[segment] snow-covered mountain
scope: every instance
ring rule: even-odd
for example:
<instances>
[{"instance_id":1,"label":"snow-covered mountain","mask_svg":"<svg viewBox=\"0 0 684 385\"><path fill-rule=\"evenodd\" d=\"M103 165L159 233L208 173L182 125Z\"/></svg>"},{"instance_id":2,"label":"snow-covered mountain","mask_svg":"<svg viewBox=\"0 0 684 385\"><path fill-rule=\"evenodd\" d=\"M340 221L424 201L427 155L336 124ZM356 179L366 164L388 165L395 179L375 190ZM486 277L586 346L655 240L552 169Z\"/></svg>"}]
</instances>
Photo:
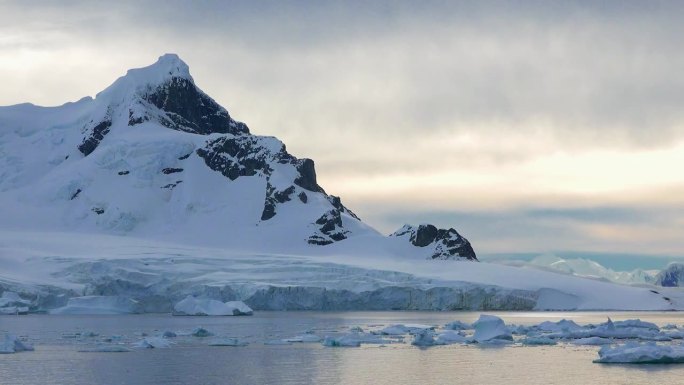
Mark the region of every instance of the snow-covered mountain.
<instances>
[{"instance_id":1,"label":"snow-covered mountain","mask_svg":"<svg viewBox=\"0 0 684 385\"><path fill-rule=\"evenodd\" d=\"M96 311L119 313L135 308L147 312L170 312L174 304L190 295L224 301L242 300L255 310L354 310L575 309L667 310L684 308L684 291L674 288L633 287L547 271L488 263L456 263L451 260L478 261L470 243L454 229L440 229L428 224L404 226L388 237L377 232L318 184L313 160L294 158L277 138L255 135L196 86L187 65L175 55L165 55L149 67L132 70L94 97L56 107L40 107L28 104L0 108L0 295L0 314L48 311L65 306L72 297L95 296L80 302L107 307Z\"/></svg>"},{"instance_id":2,"label":"snow-covered mountain","mask_svg":"<svg viewBox=\"0 0 684 385\"><path fill-rule=\"evenodd\" d=\"M284 144L275 137L252 135L245 124L234 120L227 111L196 86L187 66L177 55L166 54L151 66L131 70L93 98L83 98L77 102L49 108L25 104L0 108L0 228L122 234L187 241L205 245L228 246L232 249L265 252L317 252L306 249L323 247L338 242L359 238L399 257L468 260L477 260L470 243L453 229L441 230L429 225L407 226L392 237L383 236L363 222L334 195L329 195L317 182L314 162L309 159L299 159L288 153Z\"/></svg>"},{"instance_id":3,"label":"snow-covered mountain","mask_svg":"<svg viewBox=\"0 0 684 385\"><path fill-rule=\"evenodd\" d=\"M684 263L670 263L665 269L658 273L655 278L656 284L666 287L679 287L684 286Z\"/></svg>"}]
</instances>

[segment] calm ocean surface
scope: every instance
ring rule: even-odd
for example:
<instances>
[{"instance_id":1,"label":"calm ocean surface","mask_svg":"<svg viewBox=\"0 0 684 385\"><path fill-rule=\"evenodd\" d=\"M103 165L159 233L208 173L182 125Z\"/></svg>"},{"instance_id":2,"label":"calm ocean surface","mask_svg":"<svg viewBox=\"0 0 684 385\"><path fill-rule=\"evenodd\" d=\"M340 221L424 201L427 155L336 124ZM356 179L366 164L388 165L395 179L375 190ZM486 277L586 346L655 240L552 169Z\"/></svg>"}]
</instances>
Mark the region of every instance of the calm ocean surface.
<instances>
[{"instance_id":1,"label":"calm ocean surface","mask_svg":"<svg viewBox=\"0 0 684 385\"><path fill-rule=\"evenodd\" d=\"M0 316L0 331L28 337L35 347L35 351L0 356L0 384L89 384L440 384L684 384L684 365L604 365L592 363L598 348L566 345L534 347L513 346L487 347L454 345L418 348L409 344L365 345L358 348L329 348L317 343L296 344L284 346L264 345L264 341L292 337L309 331L321 336L346 333L350 327L359 326L365 329L399 323L419 323L441 325L454 320L471 322L479 318L480 312L258 312L252 317L174 317L166 315L81 316L32 315L26 316ZM212 338L178 337L169 349L141 349L125 353L86 353L77 351L97 345L104 337L119 336L126 346L142 338L142 332L151 335L164 331L189 331L200 325L220 337L237 337L250 343L244 347L211 347L207 345ZM508 323L528 325L550 320L572 319L581 324L604 322L609 315L614 320L638 318L662 325L670 323L684 324L684 313L622 312L488 312L503 318ZM96 337L74 337L75 333L96 332Z\"/></svg>"}]
</instances>

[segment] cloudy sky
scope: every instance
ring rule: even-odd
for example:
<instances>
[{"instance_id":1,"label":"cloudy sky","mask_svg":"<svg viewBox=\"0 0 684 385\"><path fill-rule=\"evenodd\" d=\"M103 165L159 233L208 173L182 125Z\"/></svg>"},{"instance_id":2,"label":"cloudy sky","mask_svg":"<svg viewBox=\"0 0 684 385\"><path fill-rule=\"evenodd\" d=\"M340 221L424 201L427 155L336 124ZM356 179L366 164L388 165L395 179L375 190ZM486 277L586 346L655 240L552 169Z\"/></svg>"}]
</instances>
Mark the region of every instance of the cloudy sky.
<instances>
[{"instance_id":1,"label":"cloudy sky","mask_svg":"<svg viewBox=\"0 0 684 385\"><path fill-rule=\"evenodd\" d=\"M257 134L278 136L296 156L315 159L320 183L376 228L389 233L406 222L455 227L472 241L479 253L574 251L684 255L684 42L683 3L630 1L564 2L438 2L390 1L369 6L366 2L235 2L213 1L180 2L0 1L0 106L30 101L42 105L57 105L99 92L129 68L150 65L164 52L178 53L189 65L197 84Z\"/></svg>"}]
</instances>

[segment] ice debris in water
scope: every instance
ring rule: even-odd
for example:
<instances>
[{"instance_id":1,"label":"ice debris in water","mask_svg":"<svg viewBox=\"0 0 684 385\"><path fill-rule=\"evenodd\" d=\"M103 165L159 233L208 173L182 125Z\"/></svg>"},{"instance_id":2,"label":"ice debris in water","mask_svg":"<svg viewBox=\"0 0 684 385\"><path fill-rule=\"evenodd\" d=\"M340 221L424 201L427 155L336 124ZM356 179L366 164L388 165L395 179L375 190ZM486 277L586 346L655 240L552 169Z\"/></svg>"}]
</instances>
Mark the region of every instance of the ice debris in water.
<instances>
[{"instance_id":1,"label":"ice debris in water","mask_svg":"<svg viewBox=\"0 0 684 385\"><path fill-rule=\"evenodd\" d=\"M238 338L230 337L228 338L221 338L212 340L208 345L211 346L227 346L236 347L247 346L249 342L239 340Z\"/></svg>"},{"instance_id":2,"label":"ice debris in water","mask_svg":"<svg viewBox=\"0 0 684 385\"><path fill-rule=\"evenodd\" d=\"M599 359L593 361L596 363L618 363L641 364L659 364L684 363L684 346L678 345L658 345L652 342L644 344L634 342L630 342L626 344L613 347L607 346L602 347L599 351Z\"/></svg>"},{"instance_id":3,"label":"ice debris in water","mask_svg":"<svg viewBox=\"0 0 684 385\"><path fill-rule=\"evenodd\" d=\"M613 339L606 338L600 337L590 337L586 338L575 339L568 342L572 344L579 345L588 345L592 346L609 345L615 343Z\"/></svg>"},{"instance_id":4,"label":"ice debris in water","mask_svg":"<svg viewBox=\"0 0 684 385\"><path fill-rule=\"evenodd\" d=\"M162 333L162 337L167 338L172 338L177 337L177 334L175 332L166 330Z\"/></svg>"},{"instance_id":5,"label":"ice debris in water","mask_svg":"<svg viewBox=\"0 0 684 385\"><path fill-rule=\"evenodd\" d=\"M0 354L8 354L20 352L25 351L33 351L34 349L32 345L19 339L19 338L11 334L5 334L0 342Z\"/></svg>"},{"instance_id":6,"label":"ice debris in water","mask_svg":"<svg viewBox=\"0 0 684 385\"><path fill-rule=\"evenodd\" d=\"M212 335L214 334L207 330L202 327L197 327L199 328L195 328L192 332L191 335L197 337L205 337L214 336Z\"/></svg>"},{"instance_id":7,"label":"ice debris in water","mask_svg":"<svg viewBox=\"0 0 684 385\"><path fill-rule=\"evenodd\" d=\"M441 344L446 344L467 343L472 342L472 339L466 336L462 331L448 330L444 330L438 334L436 340Z\"/></svg>"},{"instance_id":8,"label":"ice debris in water","mask_svg":"<svg viewBox=\"0 0 684 385\"><path fill-rule=\"evenodd\" d=\"M289 338L284 339L284 341L288 342L303 343L315 343L319 342L323 339L322 338L314 334L307 334L309 333Z\"/></svg>"},{"instance_id":9,"label":"ice debris in water","mask_svg":"<svg viewBox=\"0 0 684 385\"><path fill-rule=\"evenodd\" d=\"M291 342L284 340L279 340L275 339L277 340L268 340L264 342L264 345L292 345L292 342Z\"/></svg>"},{"instance_id":10,"label":"ice debris in water","mask_svg":"<svg viewBox=\"0 0 684 385\"><path fill-rule=\"evenodd\" d=\"M147 337L133 344L134 347L139 348L149 349L156 348L169 348L171 344L170 340L160 337Z\"/></svg>"},{"instance_id":11,"label":"ice debris in water","mask_svg":"<svg viewBox=\"0 0 684 385\"><path fill-rule=\"evenodd\" d=\"M323 346L334 347L357 347L363 344L383 344L392 342L375 335L367 333L352 332L354 333L344 334L346 335L331 337L333 336L326 336L323 342Z\"/></svg>"},{"instance_id":12,"label":"ice debris in water","mask_svg":"<svg viewBox=\"0 0 684 385\"><path fill-rule=\"evenodd\" d=\"M475 329L474 340L480 343L496 340L507 340L511 341L513 340L511 332L506 326L503 320L498 317L490 315L480 315L479 319L473 324Z\"/></svg>"},{"instance_id":13,"label":"ice debris in water","mask_svg":"<svg viewBox=\"0 0 684 385\"><path fill-rule=\"evenodd\" d=\"M434 330L435 326L430 325L418 324L394 324L396 325L391 325L382 329L377 333L387 335L394 335L415 334L420 332L424 330Z\"/></svg>"}]
</instances>

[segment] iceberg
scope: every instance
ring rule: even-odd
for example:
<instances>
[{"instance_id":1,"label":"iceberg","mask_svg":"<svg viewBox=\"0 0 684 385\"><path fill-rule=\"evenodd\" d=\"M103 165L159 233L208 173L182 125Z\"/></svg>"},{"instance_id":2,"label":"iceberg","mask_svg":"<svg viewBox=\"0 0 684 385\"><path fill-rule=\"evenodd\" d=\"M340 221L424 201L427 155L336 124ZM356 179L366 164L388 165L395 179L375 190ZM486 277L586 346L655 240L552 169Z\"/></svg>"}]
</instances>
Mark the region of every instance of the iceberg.
<instances>
[{"instance_id":1,"label":"iceberg","mask_svg":"<svg viewBox=\"0 0 684 385\"><path fill-rule=\"evenodd\" d=\"M175 304L174 308L173 315L196 316L226 316L249 315L253 315L253 310L242 301L235 301L223 302L211 299L199 299L189 295L186 298Z\"/></svg>"},{"instance_id":2,"label":"iceberg","mask_svg":"<svg viewBox=\"0 0 684 385\"><path fill-rule=\"evenodd\" d=\"M659 364L684 363L684 346L678 345L658 345L654 343L641 344L633 342L613 347L605 346L598 351L599 359L592 361L596 363L617 363L640 364Z\"/></svg>"},{"instance_id":3,"label":"iceberg","mask_svg":"<svg viewBox=\"0 0 684 385\"><path fill-rule=\"evenodd\" d=\"M34 349L32 345L26 342L22 341L14 335L8 334L4 334L4 335L0 343L0 354L8 354L20 352L25 351L33 351Z\"/></svg>"},{"instance_id":4,"label":"iceberg","mask_svg":"<svg viewBox=\"0 0 684 385\"><path fill-rule=\"evenodd\" d=\"M555 322L547 321L543 322L537 326L538 329L545 332L558 332L572 330L579 330L584 328L571 320L562 319L561 321Z\"/></svg>"},{"instance_id":5,"label":"iceberg","mask_svg":"<svg viewBox=\"0 0 684 385\"><path fill-rule=\"evenodd\" d=\"M81 297L74 297L69 299L66 306L51 310L49 314L76 315L105 315L130 314L141 313L139 303L132 299L120 296L83 296Z\"/></svg>"},{"instance_id":6,"label":"iceberg","mask_svg":"<svg viewBox=\"0 0 684 385\"><path fill-rule=\"evenodd\" d=\"M326 336L323 342L323 346L332 347L359 347L361 343L357 340L353 339L348 339L343 337L333 338L335 337Z\"/></svg>"},{"instance_id":7,"label":"iceberg","mask_svg":"<svg viewBox=\"0 0 684 385\"><path fill-rule=\"evenodd\" d=\"M336 337L326 336L323 342L323 346L334 347L357 347L363 344L380 344L391 343L391 342L376 335L362 332L353 332L351 333Z\"/></svg>"},{"instance_id":8,"label":"iceberg","mask_svg":"<svg viewBox=\"0 0 684 385\"><path fill-rule=\"evenodd\" d=\"M473 324L475 329L474 340L480 343L492 340L507 340L511 341L513 340L511 332L506 326L503 320L498 317L490 315L480 315L479 319Z\"/></svg>"}]
</instances>

